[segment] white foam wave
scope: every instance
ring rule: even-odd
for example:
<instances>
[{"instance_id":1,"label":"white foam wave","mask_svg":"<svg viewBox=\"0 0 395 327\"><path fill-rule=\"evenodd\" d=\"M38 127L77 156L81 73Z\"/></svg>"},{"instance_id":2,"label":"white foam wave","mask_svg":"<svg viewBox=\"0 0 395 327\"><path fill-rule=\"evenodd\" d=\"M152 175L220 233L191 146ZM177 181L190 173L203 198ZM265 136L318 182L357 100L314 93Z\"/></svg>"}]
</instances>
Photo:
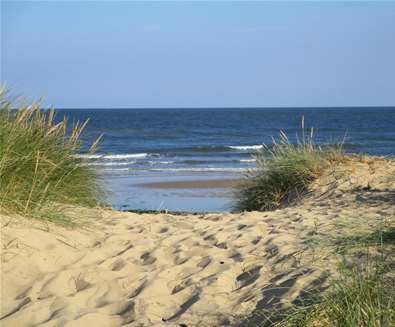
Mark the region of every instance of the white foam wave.
<instances>
[{"instance_id":1,"label":"white foam wave","mask_svg":"<svg viewBox=\"0 0 395 327\"><path fill-rule=\"evenodd\" d=\"M128 171L131 169L127 168L119 168L115 169L108 168L101 170L107 172L113 172L124 171Z\"/></svg>"},{"instance_id":2,"label":"white foam wave","mask_svg":"<svg viewBox=\"0 0 395 327\"><path fill-rule=\"evenodd\" d=\"M112 155L98 154L80 154L76 156L79 158L93 159L112 160L121 160L133 158L144 158L148 156L148 154L146 153L135 153L133 154L116 154Z\"/></svg>"},{"instance_id":3,"label":"white foam wave","mask_svg":"<svg viewBox=\"0 0 395 327\"><path fill-rule=\"evenodd\" d=\"M262 148L264 146L262 145L248 145L244 146L229 146L229 148L233 149L246 151L251 150L257 150Z\"/></svg>"},{"instance_id":4,"label":"white foam wave","mask_svg":"<svg viewBox=\"0 0 395 327\"><path fill-rule=\"evenodd\" d=\"M130 171L136 174L144 172L243 172L247 170L246 168L223 168L217 167L219 168L151 168L147 169L135 168L104 168L103 171L111 172L124 171Z\"/></svg>"},{"instance_id":5,"label":"white foam wave","mask_svg":"<svg viewBox=\"0 0 395 327\"><path fill-rule=\"evenodd\" d=\"M130 165L136 163L136 161L129 161L127 162L93 162L85 164L88 166L125 166Z\"/></svg>"},{"instance_id":6,"label":"white foam wave","mask_svg":"<svg viewBox=\"0 0 395 327\"><path fill-rule=\"evenodd\" d=\"M242 160L238 160L241 162L256 162L256 159L240 159Z\"/></svg>"},{"instance_id":7,"label":"white foam wave","mask_svg":"<svg viewBox=\"0 0 395 327\"><path fill-rule=\"evenodd\" d=\"M147 162L151 165L162 164L164 165L169 164L173 164L176 162L172 161L149 161Z\"/></svg>"},{"instance_id":8,"label":"white foam wave","mask_svg":"<svg viewBox=\"0 0 395 327\"><path fill-rule=\"evenodd\" d=\"M233 168L209 167L207 168L157 168L149 169L149 171L162 171L181 172L206 172L210 171L215 172L241 172L247 170L244 168Z\"/></svg>"},{"instance_id":9,"label":"white foam wave","mask_svg":"<svg viewBox=\"0 0 395 327\"><path fill-rule=\"evenodd\" d=\"M138 161L134 160L136 161L119 161L101 162L103 161L85 163L85 165L90 166L126 166L136 164L147 164L152 166L155 165L169 165L175 163L174 161Z\"/></svg>"}]
</instances>

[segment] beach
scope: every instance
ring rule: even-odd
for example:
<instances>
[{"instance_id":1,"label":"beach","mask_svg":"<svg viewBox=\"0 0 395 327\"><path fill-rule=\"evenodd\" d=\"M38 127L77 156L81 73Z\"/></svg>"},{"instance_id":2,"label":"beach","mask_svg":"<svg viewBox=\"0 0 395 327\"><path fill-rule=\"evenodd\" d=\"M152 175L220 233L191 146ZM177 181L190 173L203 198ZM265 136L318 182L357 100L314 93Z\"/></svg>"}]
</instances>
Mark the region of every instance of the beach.
<instances>
[{"instance_id":1,"label":"beach","mask_svg":"<svg viewBox=\"0 0 395 327\"><path fill-rule=\"evenodd\" d=\"M2 326L176 326L215 326L239 324L263 310L273 311L286 306L312 288L326 289L328 275L336 268L336 258L331 252L331 240L374 229L384 224L394 228L395 206L395 163L381 158L357 157L338 164L335 169L328 170L312 184L310 194L297 203L273 211L232 213L209 213L174 215L163 213L141 214L104 209L91 209L71 207L66 210L81 224L78 228L66 228L52 224L5 215L1 216L2 301L1 312Z\"/></svg>"},{"instance_id":2,"label":"beach","mask_svg":"<svg viewBox=\"0 0 395 327\"><path fill-rule=\"evenodd\" d=\"M395 1L39 1L1 0L0 121L0 327L395 327L395 42Z\"/></svg>"}]
</instances>

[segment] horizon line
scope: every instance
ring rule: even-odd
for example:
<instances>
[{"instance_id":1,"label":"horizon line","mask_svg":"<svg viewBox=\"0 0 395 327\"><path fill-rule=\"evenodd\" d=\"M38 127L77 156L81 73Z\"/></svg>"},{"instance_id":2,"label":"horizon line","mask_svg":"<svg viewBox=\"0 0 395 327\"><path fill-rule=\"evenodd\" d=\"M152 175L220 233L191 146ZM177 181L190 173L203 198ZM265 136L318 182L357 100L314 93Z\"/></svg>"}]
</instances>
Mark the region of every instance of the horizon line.
<instances>
[{"instance_id":1,"label":"horizon line","mask_svg":"<svg viewBox=\"0 0 395 327\"><path fill-rule=\"evenodd\" d=\"M362 106L269 106L265 107L257 106L247 106L239 107L235 106L229 107L183 107L53 107L57 110L114 110L112 109L121 110L132 110L136 109L153 110L179 109L183 110L194 109L201 109L205 110L212 109L354 109L361 108L359 109L380 108L386 108L390 109L395 108L395 105L364 105ZM48 109L46 108L40 108L43 109Z\"/></svg>"}]
</instances>

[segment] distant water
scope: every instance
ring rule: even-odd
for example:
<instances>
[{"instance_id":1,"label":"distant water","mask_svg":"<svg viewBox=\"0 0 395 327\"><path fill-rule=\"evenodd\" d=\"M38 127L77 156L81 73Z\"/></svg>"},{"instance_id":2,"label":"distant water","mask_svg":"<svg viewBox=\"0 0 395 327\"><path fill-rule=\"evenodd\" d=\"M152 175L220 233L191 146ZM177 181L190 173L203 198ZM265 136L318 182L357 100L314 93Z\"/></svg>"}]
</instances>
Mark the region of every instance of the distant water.
<instances>
[{"instance_id":1,"label":"distant water","mask_svg":"<svg viewBox=\"0 0 395 327\"><path fill-rule=\"evenodd\" d=\"M281 109L255 108L253 109L109 109L59 110L59 116L67 115L71 121L91 119L83 139L91 143L99 134L105 134L97 155L90 158L90 164L95 166L100 172L110 193L110 200L115 207L126 209L160 209L198 211L215 211L228 209L231 205L231 198L227 190L180 190L146 189L136 185L146 182L184 180L231 178L237 177L247 168L254 167L254 160L250 155L264 143L271 143L271 136L277 136L280 129L286 132L292 141L296 140L296 135L300 130L301 117L305 116L305 126L316 130L316 142L321 143L331 143L341 140L346 136L344 146L346 151L367 153L375 155L395 155L395 108L297 108Z\"/></svg>"}]
</instances>

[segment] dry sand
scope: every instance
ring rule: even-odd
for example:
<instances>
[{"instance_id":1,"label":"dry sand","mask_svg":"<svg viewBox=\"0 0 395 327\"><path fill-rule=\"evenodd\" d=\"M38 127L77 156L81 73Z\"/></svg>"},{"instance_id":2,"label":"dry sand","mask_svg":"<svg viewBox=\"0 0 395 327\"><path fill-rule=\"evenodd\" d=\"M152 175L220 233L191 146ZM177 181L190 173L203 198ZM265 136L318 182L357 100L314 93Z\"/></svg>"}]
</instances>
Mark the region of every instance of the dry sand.
<instances>
[{"instance_id":1,"label":"dry sand","mask_svg":"<svg viewBox=\"0 0 395 327\"><path fill-rule=\"evenodd\" d=\"M354 160L338 165L335 170L330 170L313 185L311 195L297 204L271 212L222 213L195 215L146 214L124 213L108 210L73 209L73 213L84 226L74 230L14 217L2 216L1 243L2 275L1 326L211 326L230 325L237 317L261 310L273 310L299 296L311 286L326 287L326 272L334 266L329 247L320 245L320 241L329 244L329 239L371 229L381 224L393 224L395 213L395 164L378 158L365 160Z\"/></svg>"}]
</instances>

